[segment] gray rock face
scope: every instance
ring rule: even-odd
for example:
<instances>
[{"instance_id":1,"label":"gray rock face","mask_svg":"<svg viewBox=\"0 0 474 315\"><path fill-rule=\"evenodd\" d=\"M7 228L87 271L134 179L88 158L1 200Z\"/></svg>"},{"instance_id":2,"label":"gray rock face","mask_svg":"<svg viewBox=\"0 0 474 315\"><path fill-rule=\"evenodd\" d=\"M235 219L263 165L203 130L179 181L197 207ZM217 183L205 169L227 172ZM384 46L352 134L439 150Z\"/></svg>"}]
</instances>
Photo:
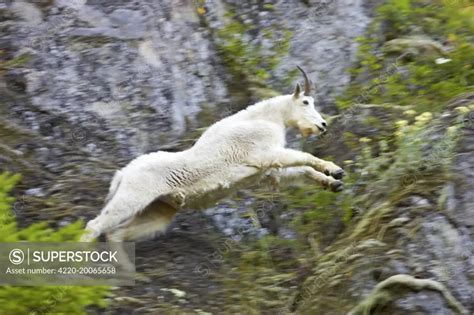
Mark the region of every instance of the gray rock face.
<instances>
[{"instance_id":1,"label":"gray rock face","mask_svg":"<svg viewBox=\"0 0 474 315\"><path fill-rule=\"evenodd\" d=\"M350 77L346 70L354 60L357 44L354 39L362 35L361 31L367 26L369 19L363 5L364 1L357 0L353 1L346 0L340 1L327 0L323 1L309 1L313 5L306 7L301 7L293 12L295 3L280 0L279 6L285 14L283 18L290 24L291 29L295 30L291 43L290 60L309 67L309 75L313 78L318 102L322 107L329 110L334 100L334 96L338 95L349 82ZM291 61L282 67L282 71L289 71L293 66Z\"/></svg>"},{"instance_id":2,"label":"gray rock face","mask_svg":"<svg viewBox=\"0 0 474 315\"><path fill-rule=\"evenodd\" d=\"M175 7L170 4L137 5L115 4L64 6L59 2L54 6L46 8L43 23L37 23L38 18L25 22L26 14L33 10L19 10L23 7L34 8L32 4L21 3L12 5L11 11L20 14L20 20L9 21L8 32L5 36L11 46L17 48L13 55L25 53L32 55L34 63L18 71L17 75L24 77L27 97L33 107L54 114L64 113L71 124L79 124L92 131L99 127L89 123L94 118L103 119L103 128L113 131L118 142L128 149L128 156L158 149L160 144L166 143L163 134L169 133L177 135L183 133L186 127L191 128L203 104L222 100L227 94L222 80L214 69L215 54L210 48L209 33L185 13L192 8L182 3Z\"/></svg>"}]
</instances>

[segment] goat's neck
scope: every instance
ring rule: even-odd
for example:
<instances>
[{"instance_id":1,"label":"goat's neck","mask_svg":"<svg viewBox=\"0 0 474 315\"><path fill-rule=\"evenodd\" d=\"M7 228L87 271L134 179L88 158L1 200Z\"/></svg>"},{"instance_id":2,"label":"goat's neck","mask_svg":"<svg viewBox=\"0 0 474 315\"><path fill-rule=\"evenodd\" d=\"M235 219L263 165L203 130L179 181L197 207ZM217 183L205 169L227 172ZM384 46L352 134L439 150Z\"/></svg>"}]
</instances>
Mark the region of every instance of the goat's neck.
<instances>
[{"instance_id":1,"label":"goat's neck","mask_svg":"<svg viewBox=\"0 0 474 315\"><path fill-rule=\"evenodd\" d=\"M266 120L280 125L283 127L288 125L289 109L290 104L292 95L282 95L266 100L260 102L248 107L247 109L237 114L241 117L238 118L249 120Z\"/></svg>"}]
</instances>

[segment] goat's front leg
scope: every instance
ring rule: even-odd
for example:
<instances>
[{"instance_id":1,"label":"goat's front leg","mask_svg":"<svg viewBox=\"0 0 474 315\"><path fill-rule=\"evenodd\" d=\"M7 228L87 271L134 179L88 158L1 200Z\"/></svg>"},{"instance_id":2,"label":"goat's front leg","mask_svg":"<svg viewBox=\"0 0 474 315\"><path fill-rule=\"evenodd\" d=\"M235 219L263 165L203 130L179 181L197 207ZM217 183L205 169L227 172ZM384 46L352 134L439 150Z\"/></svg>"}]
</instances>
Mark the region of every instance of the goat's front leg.
<instances>
[{"instance_id":1,"label":"goat's front leg","mask_svg":"<svg viewBox=\"0 0 474 315\"><path fill-rule=\"evenodd\" d=\"M299 166L310 166L319 171L331 176L336 179L341 179L344 175L344 170L332 162L320 159L308 153L292 149L283 148L263 154L259 159L253 166L265 168L277 168Z\"/></svg>"},{"instance_id":2,"label":"goat's front leg","mask_svg":"<svg viewBox=\"0 0 474 315\"><path fill-rule=\"evenodd\" d=\"M299 179L306 178L314 181L321 185L326 189L330 189L334 192L338 192L343 190L343 183L339 180L333 178L315 170L315 169L309 166L299 166L295 167L290 167L276 170L278 169L271 170L267 177L273 186L278 181L278 185L282 185L284 186L293 183Z\"/></svg>"}]
</instances>

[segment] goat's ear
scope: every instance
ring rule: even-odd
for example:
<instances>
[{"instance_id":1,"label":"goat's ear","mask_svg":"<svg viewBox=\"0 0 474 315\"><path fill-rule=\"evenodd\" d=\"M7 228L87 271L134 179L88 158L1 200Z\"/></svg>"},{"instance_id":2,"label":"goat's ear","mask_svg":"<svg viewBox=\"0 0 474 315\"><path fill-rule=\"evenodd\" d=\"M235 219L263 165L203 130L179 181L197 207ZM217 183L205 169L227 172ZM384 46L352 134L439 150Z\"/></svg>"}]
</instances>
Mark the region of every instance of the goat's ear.
<instances>
[{"instance_id":1,"label":"goat's ear","mask_svg":"<svg viewBox=\"0 0 474 315\"><path fill-rule=\"evenodd\" d=\"M299 83L297 83L295 89L294 94L293 92L293 96L295 99L298 98L301 91L301 87L300 87Z\"/></svg>"}]
</instances>

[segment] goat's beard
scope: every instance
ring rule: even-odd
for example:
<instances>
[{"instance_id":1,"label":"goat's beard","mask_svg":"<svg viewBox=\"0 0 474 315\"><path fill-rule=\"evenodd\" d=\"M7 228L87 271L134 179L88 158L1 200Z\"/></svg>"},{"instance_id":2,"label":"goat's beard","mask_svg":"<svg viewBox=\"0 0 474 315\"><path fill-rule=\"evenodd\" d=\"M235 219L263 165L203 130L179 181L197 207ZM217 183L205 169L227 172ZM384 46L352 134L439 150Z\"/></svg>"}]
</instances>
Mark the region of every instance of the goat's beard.
<instances>
[{"instance_id":1,"label":"goat's beard","mask_svg":"<svg viewBox=\"0 0 474 315\"><path fill-rule=\"evenodd\" d=\"M308 137L313 134L317 134L317 130L312 128L299 128L301 135L306 138L307 137Z\"/></svg>"}]
</instances>

